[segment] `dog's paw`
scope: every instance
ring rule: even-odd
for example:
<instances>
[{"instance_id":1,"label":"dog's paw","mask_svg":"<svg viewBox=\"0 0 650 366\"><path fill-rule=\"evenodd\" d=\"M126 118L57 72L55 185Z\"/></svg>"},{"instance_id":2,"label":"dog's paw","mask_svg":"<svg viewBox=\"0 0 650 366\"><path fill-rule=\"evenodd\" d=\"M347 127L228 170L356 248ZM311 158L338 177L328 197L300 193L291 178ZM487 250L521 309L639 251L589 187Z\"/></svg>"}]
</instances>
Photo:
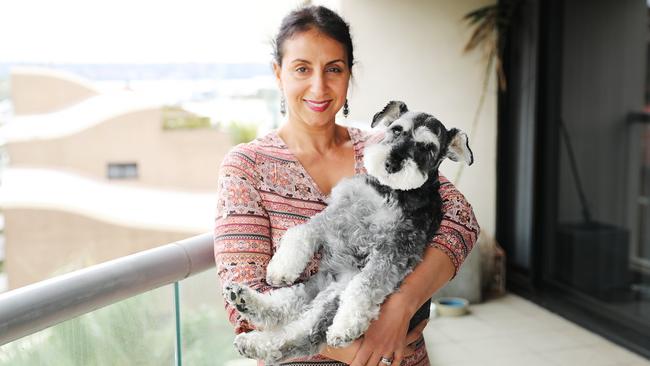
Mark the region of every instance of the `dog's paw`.
<instances>
[{"instance_id":1,"label":"dog's paw","mask_svg":"<svg viewBox=\"0 0 650 366\"><path fill-rule=\"evenodd\" d=\"M266 280L268 284L277 287L293 284L299 277L303 268L296 268L297 266L290 261L282 260L282 257L276 254L271 260L267 266L266 271Z\"/></svg>"},{"instance_id":2,"label":"dog's paw","mask_svg":"<svg viewBox=\"0 0 650 366\"><path fill-rule=\"evenodd\" d=\"M282 358L282 353L278 350L268 348L271 344L265 336L265 335L257 331L254 331L246 333L242 333L236 336L233 343L238 352L245 357L253 359L260 359L264 360L265 364L270 365L278 363Z\"/></svg>"},{"instance_id":3,"label":"dog's paw","mask_svg":"<svg viewBox=\"0 0 650 366\"><path fill-rule=\"evenodd\" d=\"M329 330L326 334L326 340L328 345L332 347L338 348L342 348L347 346L351 344L355 339L344 333L340 333Z\"/></svg>"},{"instance_id":4,"label":"dog's paw","mask_svg":"<svg viewBox=\"0 0 650 366\"><path fill-rule=\"evenodd\" d=\"M239 285L235 283L230 283L224 286L223 295L227 302L236 308L240 312L245 314L251 311L252 297L250 292L251 290L247 287Z\"/></svg>"},{"instance_id":5,"label":"dog's paw","mask_svg":"<svg viewBox=\"0 0 650 366\"><path fill-rule=\"evenodd\" d=\"M333 347L344 347L348 345L358 338L362 336L365 330L358 326L358 318L349 319L347 321L338 313L329 327L326 333L326 340L328 344Z\"/></svg>"},{"instance_id":6,"label":"dog's paw","mask_svg":"<svg viewBox=\"0 0 650 366\"><path fill-rule=\"evenodd\" d=\"M253 332L248 333L242 333L236 336L234 340L233 344L239 353L241 355L245 357L255 359L259 359L259 350L257 346L254 342L251 342L251 338Z\"/></svg>"}]
</instances>

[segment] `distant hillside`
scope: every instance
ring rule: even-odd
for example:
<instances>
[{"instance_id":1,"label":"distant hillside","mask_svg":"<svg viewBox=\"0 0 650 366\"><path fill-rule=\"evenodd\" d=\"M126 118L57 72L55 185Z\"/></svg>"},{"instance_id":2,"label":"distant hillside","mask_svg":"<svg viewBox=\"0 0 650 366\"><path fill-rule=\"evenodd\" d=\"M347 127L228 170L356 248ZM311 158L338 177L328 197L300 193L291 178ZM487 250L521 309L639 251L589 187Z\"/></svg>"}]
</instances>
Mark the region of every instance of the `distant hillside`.
<instances>
[{"instance_id":1,"label":"distant hillside","mask_svg":"<svg viewBox=\"0 0 650 366\"><path fill-rule=\"evenodd\" d=\"M192 63L176 64L56 64L34 63L0 63L0 80L6 79L12 66L32 66L47 67L67 71L91 80L153 80L176 79L239 79L260 76L272 75L270 64L263 63L249 64L231 64L227 63L221 64Z\"/></svg>"}]
</instances>

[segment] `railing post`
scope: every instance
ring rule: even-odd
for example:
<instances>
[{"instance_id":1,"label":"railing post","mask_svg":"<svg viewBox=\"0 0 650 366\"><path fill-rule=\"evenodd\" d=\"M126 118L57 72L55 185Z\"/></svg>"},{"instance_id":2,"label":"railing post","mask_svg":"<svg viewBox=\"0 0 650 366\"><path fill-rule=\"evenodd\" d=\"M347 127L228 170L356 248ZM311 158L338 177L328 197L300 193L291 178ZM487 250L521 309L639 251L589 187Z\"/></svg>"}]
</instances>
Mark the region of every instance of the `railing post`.
<instances>
[{"instance_id":1,"label":"railing post","mask_svg":"<svg viewBox=\"0 0 650 366\"><path fill-rule=\"evenodd\" d=\"M176 343L175 350L176 366L182 366L182 341L181 337L182 329L181 331L180 312L180 305L179 286L180 288L179 282L174 282L174 297L175 311L176 333Z\"/></svg>"}]
</instances>

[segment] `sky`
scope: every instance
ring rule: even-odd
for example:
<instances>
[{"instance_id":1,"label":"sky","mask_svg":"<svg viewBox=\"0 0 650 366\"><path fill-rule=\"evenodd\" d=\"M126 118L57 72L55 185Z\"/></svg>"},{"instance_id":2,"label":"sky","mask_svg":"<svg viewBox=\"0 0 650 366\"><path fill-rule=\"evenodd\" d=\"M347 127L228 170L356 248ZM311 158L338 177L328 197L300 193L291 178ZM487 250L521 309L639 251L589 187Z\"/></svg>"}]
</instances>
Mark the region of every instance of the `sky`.
<instances>
[{"instance_id":1,"label":"sky","mask_svg":"<svg viewBox=\"0 0 650 366\"><path fill-rule=\"evenodd\" d=\"M188 0L1 0L0 5L0 62L77 63L164 63L187 62L268 62L271 58L270 40L277 31L282 17L303 2L299 0L248 0L244 1Z\"/></svg>"}]
</instances>

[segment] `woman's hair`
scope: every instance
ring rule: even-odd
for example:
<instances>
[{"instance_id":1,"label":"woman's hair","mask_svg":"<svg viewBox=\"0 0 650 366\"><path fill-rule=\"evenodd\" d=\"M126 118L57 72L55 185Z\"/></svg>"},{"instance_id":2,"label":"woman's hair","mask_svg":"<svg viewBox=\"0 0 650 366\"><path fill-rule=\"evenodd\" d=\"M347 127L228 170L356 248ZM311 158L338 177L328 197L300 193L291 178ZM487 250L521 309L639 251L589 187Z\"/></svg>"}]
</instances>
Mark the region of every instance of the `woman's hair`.
<instances>
[{"instance_id":1,"label":"woman's hair","mask_svg":"<svg viewBox=\"0 0 650 366\"><path fill-rule=\"evenodd\" d=\"M323 6L306 6L290 12L283 20L278 33L273 43L273 54L274 60L278 65L282 65L283 49L284 42L292 37L296 34L309 30L313 28L335 40L342 44L346 50L348 67L351 69L354 61L353 52L353 47L348 24L335 12Z\"/></svg>"}]
</instances>

